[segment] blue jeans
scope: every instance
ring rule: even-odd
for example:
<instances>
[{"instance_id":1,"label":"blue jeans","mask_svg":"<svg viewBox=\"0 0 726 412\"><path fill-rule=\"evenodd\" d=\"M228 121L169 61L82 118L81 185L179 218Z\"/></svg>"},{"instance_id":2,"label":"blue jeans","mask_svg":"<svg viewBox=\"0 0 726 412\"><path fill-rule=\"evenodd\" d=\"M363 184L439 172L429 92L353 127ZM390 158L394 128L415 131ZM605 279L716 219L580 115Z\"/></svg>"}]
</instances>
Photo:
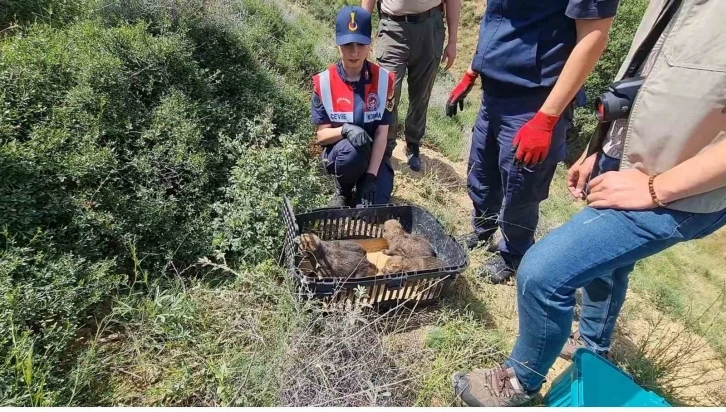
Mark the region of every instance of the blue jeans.
<instances>
[{"instance_id":1,"label":"blue jeans","mask_svg":"<svg viewBox=\"0 0 726 412\"><path fill-rule=\"evenodd\" d=\"M322 156L323 163L328 173L335 177L339 186L345 191L350 191L360 183L367 170L369 162L369 158L365 155L357 150L347 139L342 139L332 145L326 146L323 151ZM390 155L387 151L383 158L377 174L375 204L386 204L390 202L394 181L394 173L390 159ZM360 196L356 195L356 204L360 203Z\"/></svg>"},{"instance_id":2,"label":"blue jeans","mask_svg":"<svg viewBox=\"0 0 726 412\"><path fill-rule=\"evenodd\" d=\"M707 236L726 224L726 210L702 214L683 212L661 208L645 211L599 210L587 207L562 226L535 244L523 258L517 274L517 286L519 325L519 335L508 363L513 369L527 391L535 392L539 390L549 369L554 363L570 334L575 305L575 291L583 287L583 295L579 330L587 346L599 353L608 351L616 321L626 296L629 275L638 261L662 251L678 243ZM599 162L601 173L617 169L617 160L603 155Z\"/></svg>"},{"instance_id":3,"label":"blue jeans","mask_svg":"<svg viewBox=\"0 0 726 412\"><path fill-rule=\"evenodd\" d=\"M572 116L570 107L556 125L547 157L542 163L532 167L515 165L512 145L515 135L526 122L532 119L547 97L547 93L539 92L523 96L509 97L491 96L485 92L482 96L482 102L478 117L473 129L472 143L469 158L467 183L469 195L473 203L473 226L480 240L486 240L499 228L502 233L502 239L497 246L503 257L518 261L532 245L539 217L539 204L548 197L550 184L558 162L564 159L566 134L571 122Z\"/></svg>"}]
</instances>

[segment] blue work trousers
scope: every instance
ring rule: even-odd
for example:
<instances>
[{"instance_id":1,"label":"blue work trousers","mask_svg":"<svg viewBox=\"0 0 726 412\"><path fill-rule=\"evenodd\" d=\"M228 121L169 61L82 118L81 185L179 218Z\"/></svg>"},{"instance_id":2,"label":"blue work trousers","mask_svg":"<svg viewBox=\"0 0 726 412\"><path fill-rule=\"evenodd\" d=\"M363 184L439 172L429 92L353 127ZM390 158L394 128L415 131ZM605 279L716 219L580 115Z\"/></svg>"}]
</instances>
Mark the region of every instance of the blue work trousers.
<instances>
[{"instance_id":1,"label":"blue work trousers","mask_svg":"<svg viewBox=\"0 0 726 412\"><path fill-rule=\"evenodd\" d=\"M662 251L681 242L702 238L726 225L726 210L712 213L690 213L661 208L643 211L602 210L586 207L569 221L536 243L525 255L518 269L517 296L519 323L519 335L508 362L527 391L537 392L568 338L571 329L576 301L576 290L582 288L582 305L579 326L579 331L586 346L600 354L609 350L616 321L626 296L629 275L638 261ZM599 160L601 173L618 169L618 160L602 155Z\"/></svg>"},{"instance_id":2,"label":"blue work trousers","mask_svg":"<svg viewBox=\"0 0 726 412\"><path fill-rule=\"evenodd\" d=\"M332 145L326 146L323 151L322 156L323 163L328 173L334 176L342 190L347 193L352 191L361 181L367 171L369 163L369 157L364 153L359 152L347 139L342 139ZM377 174L375 204L385 204L389 203L393 188L394 176L394 172L391 164L390 155L386 153L382 161ZM360 204L360 197L356 194L360 191L356 190L355 205Z\"/></svg>"},{"instance_id":3,"label":"blue work trousers","mask_svg":"<svg viewBox=\"0 0 726 412\"><path fill-rule=\"evenodd\" d=\"M469 159L467 184L469 195L473 203L473 226L480 240L486 240L499 228L503 236L497 247L504 257L519 260L532 245L539 216L539 204L548 197L550 184L558 162L564 159L566 152L566 132L572 120L572 107L568 108L555 127L549 152L545 160L536 166L528 167L514 164L513 140L520 128L536 114L547 97L548 92L534 92L527 96L507 97L490 96L485 91L482 96L482 104L473 131L472 142Z\"/></svg>"}]
</instances>

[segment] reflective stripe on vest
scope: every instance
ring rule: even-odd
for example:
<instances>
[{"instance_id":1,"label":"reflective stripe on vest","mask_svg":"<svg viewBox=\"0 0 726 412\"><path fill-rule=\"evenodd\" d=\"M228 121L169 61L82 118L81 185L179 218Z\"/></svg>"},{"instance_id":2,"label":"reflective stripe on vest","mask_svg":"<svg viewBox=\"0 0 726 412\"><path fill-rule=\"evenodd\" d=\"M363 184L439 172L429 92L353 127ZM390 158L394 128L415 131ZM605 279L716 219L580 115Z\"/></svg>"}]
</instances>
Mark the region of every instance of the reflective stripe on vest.
<instances>
[{"instance_id":1,"label":"reflective stripe on vest","mask_svg":"<svg viewBox=\"0 0 726 412\"><path fill-rule=\"evenodd\" d=\"M389 72L382 68L379 68L377 79L378 83L377 91L378 103L375 111L369 111L367 106L365 109L365 123L381 120L385 110L389 84ZM369 96L366 96L366 107L367 105Z\"/></svg>"},{"instance_id":2,"label":"reflective stripe on vest","mask_svg":"<svg viewBox=\"0 0 726 412\"><path fill-rule=\"evenodd\" d=\"M379 68L377 78L377 94L368 94L364 96L364 123L369 123L381 120L386 109L386 102L389 85L389 72L382 68ZM334 67L319 73L320 98L331 122L340 123L354 123L354 113L351 111L342 111L336 110L334 103L333 83L331 77L331 71L335 70ZM351 96L351 106L356 96ZM369 103L373 106L369 108ZM373 110L368 109L373 108Z\"/></svg>"},{"instance_id":3,"label":"reflective stripe on vest","mask_svg":"<svg viewBox=\"0 0 726 412\"><path fill-rule=\"evenodd\" d=\"M326 70L320 74L319 79L321 98L325 109L331 121L337 123L353 123L354 116L354 112L339 112L334 110L333 101L333 97L331 87L330 74L330 70Z\"/></svg>"}]
</instances>

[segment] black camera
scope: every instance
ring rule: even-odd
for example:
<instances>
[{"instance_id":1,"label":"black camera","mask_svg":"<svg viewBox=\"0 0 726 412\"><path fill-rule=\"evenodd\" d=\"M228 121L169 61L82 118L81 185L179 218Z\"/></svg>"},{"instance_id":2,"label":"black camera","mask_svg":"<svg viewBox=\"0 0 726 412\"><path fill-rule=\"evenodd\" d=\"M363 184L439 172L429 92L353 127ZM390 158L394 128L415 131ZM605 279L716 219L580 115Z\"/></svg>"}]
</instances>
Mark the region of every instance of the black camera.
<instances>
[{"instance_id":1,"label":"black camera","mask_svg":"<svg viewBox=\"0 0 726 412\"><path fill-rule=\"evenodd\" d=\"M599 121L605 123L627 117L635 100L635 98L644 81L645 77L633 77L613 83L607 88L605 92L596 98L595 105Z\"/></svg>"}]
</instances>

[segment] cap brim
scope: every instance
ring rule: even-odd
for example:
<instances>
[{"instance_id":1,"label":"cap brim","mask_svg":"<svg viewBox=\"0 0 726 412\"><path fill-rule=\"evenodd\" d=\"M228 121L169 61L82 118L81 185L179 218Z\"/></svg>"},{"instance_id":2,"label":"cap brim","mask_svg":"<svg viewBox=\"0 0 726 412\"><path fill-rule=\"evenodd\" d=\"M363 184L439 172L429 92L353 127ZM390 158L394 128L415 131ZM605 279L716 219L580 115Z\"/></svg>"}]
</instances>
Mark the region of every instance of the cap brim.
<instances>
[{"instance_id":1,"label":"cap brim","mask_svg":"<svg viewBox=\"0 0 726 412\"><path fill-rule=\"evenodd\" d=\"M371 38L364 35L358 34L345 34L347 35L337 36L336 41L337 45L340 46L352 43L357 43L367 45L371 44Z\"/></svg>"}]
</instances>

